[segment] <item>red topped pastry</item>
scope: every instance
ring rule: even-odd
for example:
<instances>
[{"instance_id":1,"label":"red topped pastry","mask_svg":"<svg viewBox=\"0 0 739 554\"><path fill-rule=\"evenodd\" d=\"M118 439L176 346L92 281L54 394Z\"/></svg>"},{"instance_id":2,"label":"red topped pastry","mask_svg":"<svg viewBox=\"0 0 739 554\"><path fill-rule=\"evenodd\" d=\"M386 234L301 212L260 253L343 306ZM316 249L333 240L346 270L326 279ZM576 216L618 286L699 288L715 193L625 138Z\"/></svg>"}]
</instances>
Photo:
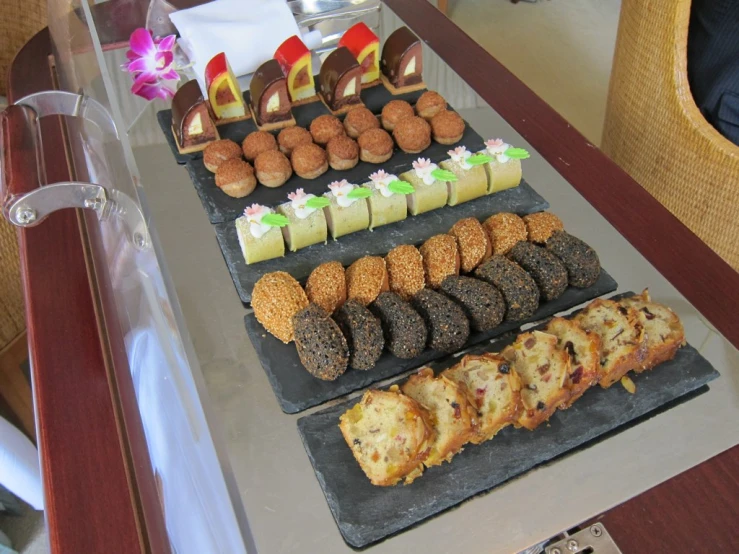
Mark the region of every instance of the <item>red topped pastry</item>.
<instances>
[{"instance_id":1,"label":"red topped pastry","mask_svg":"<svg viewBox=\"0 0 739 554\"><path fill-rule=\"evenodd\" d=\"M387 39L383 47L380 65L384 79L391 92L399 92L398 89L403 92L424 87L422 79L422 46L419 38L406 27L401 27L392 33Z\"/></svg>"},{"instance_id":2,"label":"red topped pastry","mask_svg":"<svg viewBox=\"0 0 739 554\"><path fill-rule=\"evenodd\" d=\"M264 63L255 71L250 84L251 102L252 112L260 129L265 130L283 127L294 123L291 110L291 106L288 95L285 77L279 64L274 58Z\"/></svg>"},{"instance_id":3,"label":"red topped pastry","mask_svg":"<svg viewBox=\"0 0 739 554\"><path fill-rule=\"evenodd\" d=\"M319 78L321 93L326 104L335 114L349 109L353 106L361 103L360 95L361 87L361 70L356 60L347 47L340 47L326 57L320 69Z\"/></svg>"},{"instance_id":4,"label":"red topped pastry","mask_svg":"<svg viewBox=\"0 0 739 554\"><path fill-rule=\"evenodd\" d=\"M363 22L359 22L348 29L338 43L339 47L344 46L353 54L361 68L362 73L361 82L364 85L371 85L379 83L379 39L375 33Z\"/></svg>"},{"instance_id":5,"label":"red topped pastry","mask_svg":"<svg viewBox=\"0 0 739 554\"><path fill-rule=\"evenodd\" d=\"M248 117L241 89L224 53L222 52L212 58L205 67L205 82L211 109L217 121L244 118Z\"/></svg>"},{"instance_id":6,"label":"red topped pastry","mask_svg":"<svg viewBox=\"0 0 739 554\"><path fill-rule=\"evenodd\" d=\"M295 103L304 100L310 99L316 95L311 59L311 54L308 48L298 36L293 35L282 43L275 52L274 57L281 67L287 79L287 89L291 102Z\"/></svg>"}]
</instances>

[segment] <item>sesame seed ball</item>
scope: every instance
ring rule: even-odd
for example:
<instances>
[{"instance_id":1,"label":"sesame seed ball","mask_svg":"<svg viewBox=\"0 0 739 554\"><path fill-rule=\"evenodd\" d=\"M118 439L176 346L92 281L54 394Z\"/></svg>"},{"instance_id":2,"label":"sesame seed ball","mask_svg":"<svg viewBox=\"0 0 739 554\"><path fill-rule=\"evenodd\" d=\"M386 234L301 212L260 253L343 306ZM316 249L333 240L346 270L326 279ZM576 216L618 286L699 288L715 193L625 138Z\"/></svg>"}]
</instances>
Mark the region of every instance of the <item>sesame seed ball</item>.
<instances>
[{"instance_id":1,"label":"sesame seed ball","mask_svg":"<svg viewBox=\"0 0 739 554\"><path fill-rule=\"evenodd\" d=\"M538 310L540 293L534 280L522 267L503 256L494 255L475 270L474 276L495 286L501 293L506 303L506 311L505 320L520 321L530 317Z\"/></svg>"},{"instance_id":2,"label":"sesame seed ball","mask_svg":"<svg viewBox=\"0 0 739 554\"><path fill-rule=\"evenodd\" d=\"M220 139L209 144L203 151L203 161L206 168L211 172L215 172L222 163L229 160L236 159L240 160L242 155L242 150L240 146L234 142L228 139Z\"/></svg>"},{"instance_id":3,"label":"sesame seed ball","mask_svg":"<svg viewBox=\"0 0 739 554\"><path fill-rule=\"evenodd\" d=\"M460 268L462 272L468 273L475 269L482 261L492 255L492 244L489 237L480 223L474 216L460 220L454 224L448 233L457 240L461 262Z\"/></svg>"},{"instance_id":4,"label":"sesame seed ball","mask_svg":"<svg viewBox=\"0 0 739 554\"><path fill-rule=\"evenodd\" d=\"M460 260L456 239L449 235L437 235L428 239L419 249L424 261L424 268L427 286L434 288L438 288L446 276L459 274Z\"/></svg>"},{"instance_id":5,"label":"sesame seed ball","mask_svg":"<svg viewBox=\"0 0 739 554\"><path fill-rule=\"evenodd\" d=\"M244 156L248 161L253 162L261 153L272 150L278 150L277 142L275 138L271 133L264 131L255 131L246 136L246 137L242 143L242 149Z\"/></svg>"},{"instance_id":6,"label":"sesame seed ball","mask_svg":"<svg viewBox=\"0 0 739 554\"><path fill-rule=\"evenodd\" d=\"M301 363L313 376L323 380L334 380L344 373L347 368L349 357L348 345L337 323L321 308L315 304L311 304L296 314L292 319L294 330L296 347Z\"/></svg>"},{"instance_id":7,"label":"sesame seed ball","mask_svg":"<svg viewBox=\"0 0 739 554\"><path fill-rule=\"evenodd\" d=\"M492 244L493 254L506 254L518 241L527 241L528 234L524 220L515 214L509 213L498 213L488 218L483 224L483 226L490 237Z\"/></svg>"},{"instance_id":8,"label":"sesame seed ball","mask_svg":"<svg viewBox=\"0 0 739 554\"><path fill-rule=\"evenodd\" d=\"M421 354L426 346L427 336L427 328L421 315L412 307L410 303L402 299L398 294L391 292L382 292L370 306L370 310L381 320L386 347L391 354L402 359L411 359Z\"/></svg>"},{"instance_id":9,"label":"sesame seed ball","mask_svg":"<svg viewBox=\"0 0 739 554\"><path fill-rule=\"evenodd\" d=\"M409 300L419 291L425 286L425 277L423 263L423 259L417 248L411 245L402 245L393 249L386 255L385 260L389 278L389 286L390 290L397 293L405 300Z\"/></svg>"},{"instance_id":10,"label":"sesame seed ball","mask_svg":"<svg viewBox=\"0 0 739 554\"><path fill-rule=\"evenodd\" d=\"M532 276L540 291L542 300L549 301L556 299L566 290L568 283L568 277L566 267L556 256L543 247L527 242L522 241L515 245L508 254L509 258L518 264Z\"/></svg>"},{"instance_id":11,"label":"sesame seed ball","mask_svg":"<svg viewBox=\"0 0 739 554\"><path fill-rule=\"evenodd\" d=\"M505 314L506 306L502 294L492 285L484 281L470 277L462 276L449 276L442 282L441 291L461 305L470 321L471 328L476 331L482 332L496 328L502 322Z\"/></svg>"},{"instance_id":12,"label":"sesame seed ball","mask_svg":"<svg viewBox=\"0 0 739 554\"><path fill-rule=\"evenodd\" d=\"M367 305L374 301L381 292L389 290L388 277L384 259L380 257L370 256L366 256L357 260L347 268L346 272L347 294L347 298L359 301L362 305Z\"/></svg>"},{"instance_id":13,"label":"sesame seed ball","mask_svg":"<svg viewBox=\"0 0 739 554\"><path fill-rule=\"evenodd\" d=\"M266 330L284 343L288 343L294 339L294 333L292 318L297 312L308 306L308 299L300 284L291 276L285 272L279 271L266 274L259 279L253 288L251 303L256 319L264 326Z\"/></svg>"},{"instance_id":14,"label":"sesame seed ball","mask_svg":"<svg viewBox=\"0 0 739 554\"><path fill-rule=\"evenodd\" d=\"M334 317L345 337L349 346L349 364L353 369L362 370L368 370L374 367L382 352L384 345L383 333L380 320L370 312L370 310L355 300L349 300L337 311Z\"/></svg>"},{"instance_id":15,"label":"sesame seed ball","mask_svg":"<svg viewBox=\"0 0 739 554\"><path fill-rule=\"evenodd\" d=\"M550 237L554 231L565 229L563 223L558 216L550 212L537 212L539 213L530 214L523 217L524 223L526 224L528 235L528 240L535 243L545 243Z\"/></svg>"},{"instance_id":16,"label":"sesame seed ball","mask_svg":"<svg viewBox=\"0 0 739 554\"><path fill-rule=\"evenodd\" d=\"M305 289L309 301L318 305L328 313L331 314L345 302L347 293L346 288L345 272L343 266L338 261L333 261L327 263L321 264L314 269L309 276L306 282Z\"/></svg>"},{"instance_id":17,"label":"sesame seed ball","mask_svg":"<svg viewBox=\"0 0 739 554\"><path fill-rule=\"evenodd\" d=\"M547 250L552 252L565 264L568 274L568 281L570 285L580 288L585 288L593 285L598 279L601 271L601 267L598 256L594 249L580 239L569 234L564 231L555 231L546 243Z\"/></svg>"},{"instance_id":18,"label":"sesame seed ball","mask_svg":"<svg viewBox=\"0 0 739 554\"><path fill-rule=\"evenodd\" d=\"M412 299L411 304L423 316L428 332L428 346L440 352L453 352L463 347L469 336L469 322L462 308L445 296L430 289L423 289Z\"/></svg>"}]
</instances>

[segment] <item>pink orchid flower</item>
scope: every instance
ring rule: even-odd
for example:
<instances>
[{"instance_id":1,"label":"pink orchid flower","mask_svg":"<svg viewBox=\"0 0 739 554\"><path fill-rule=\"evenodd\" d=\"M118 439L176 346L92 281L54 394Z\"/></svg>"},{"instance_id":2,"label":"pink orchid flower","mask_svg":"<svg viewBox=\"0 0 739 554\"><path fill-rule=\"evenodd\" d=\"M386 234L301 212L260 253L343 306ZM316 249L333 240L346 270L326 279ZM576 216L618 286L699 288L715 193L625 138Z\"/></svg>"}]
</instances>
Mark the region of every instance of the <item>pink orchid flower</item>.
<instances>
[{"instance_id":1,"label":"pink orchid flower","mask_svg":"<svg viewBox=\"0 0 739 554\"><path fill-rule=\"evenodd\" d=\"M155 79L178 80L179 76L173 67L174 55L172 51L175 41L175 35L171 35L161 39L153 39L151 32L143 28L139 28L132 33L130 39L130 49L126 55L130 61L121 67L145 82L150 82Z\"/></svg>"},{"instance_id":2,"label":"pink orchid flower","mask_svg":"<svg viewBox=\"0 0 739 554\"><path fill-rule=\"evenodd\" d=\"M166 85L163 81L155 79L151 81L147 81L136 79L131 88L132 93L150 101L156 98L167 100L174 97L175 91Z\"/></svg>"},{"instance_id":3,"label":"pink orchid flower","mask_svg":"<svg viewBox=\"0 0 739 554\"><path fill-rule=\"evenodd\" d=\"M295 192L291 193L288 194L288 199L294 202L297 201L304 199L307 196L303 188L298 188Z\"/></svg>"},{"instance_id":4,"label":"pink orchid flower","mask_svg":"<svg viewBox=\"0 0 739 554\"><path fill-rule=\"evenodd\" d=\"M421 170L428 169L430 168L432 164L430 159L419 158L418 160L412 162L412 167L416 170Z\"/></svg>"}]
</instances>

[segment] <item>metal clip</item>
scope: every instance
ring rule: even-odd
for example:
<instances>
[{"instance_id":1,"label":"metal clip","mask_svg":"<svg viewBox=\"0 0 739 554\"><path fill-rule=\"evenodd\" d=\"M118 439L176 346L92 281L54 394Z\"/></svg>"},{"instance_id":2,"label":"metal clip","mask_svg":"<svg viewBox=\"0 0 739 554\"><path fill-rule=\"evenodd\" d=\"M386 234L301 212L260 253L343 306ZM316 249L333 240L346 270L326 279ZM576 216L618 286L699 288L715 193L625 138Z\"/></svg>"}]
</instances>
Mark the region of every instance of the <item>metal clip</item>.
<instances>
[{"instance_id":1,"label":"metal clip","mask_svg":"<svg viewBox=\"0 0 739 554\"><path fill-rule=\"evenodd\" d=\"M564 538L557 542L546 547L545 554L623 554L601 523L596 523L590 526Z\"/></svg>"}]
</instances>

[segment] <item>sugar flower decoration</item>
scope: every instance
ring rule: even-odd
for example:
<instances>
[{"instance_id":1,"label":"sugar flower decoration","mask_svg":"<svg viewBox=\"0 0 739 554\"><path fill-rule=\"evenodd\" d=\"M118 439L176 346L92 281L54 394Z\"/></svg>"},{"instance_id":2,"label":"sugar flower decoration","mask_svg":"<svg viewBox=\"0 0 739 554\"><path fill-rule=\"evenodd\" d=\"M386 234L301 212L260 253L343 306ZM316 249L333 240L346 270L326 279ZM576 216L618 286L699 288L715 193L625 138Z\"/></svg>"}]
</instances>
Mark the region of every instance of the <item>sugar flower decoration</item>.
<instances>
[{"instance_id":1,"label":"sugar flower decoration","mask_svg":"<svg viewBox=\"0 0 739 554\"><path fill-rule=\"evenodd\" d=\"M297 218L301 219L305 219L318 209L307 205L310 199L315 198L315 195L311 194L306 194L303 188L299 188L294 192L288 194L288 199L291 200L291 205Z\"/></svg>"},{"instance_id":2,"label":"sugar flower decoration","mask_svg":"<svg viewBox=\"0 0 739 554\"><path fill-rule=\"evenodd\" d=\"M356 187L345 179L344 180L331 182L328 186L332 195L336 198L336 202L340 207L345 208L350 206L359 199L354 197L349 197L350 194Z\"/></svg>"},{"instance_id":3,"label":"sugar flower decoration","mask_svg":"<svg viewBox=\"0 0 739 554\"><path fill-rule=\"evenodd\" d=\"M258 204L253 204L245 209L244 214L249 224L249 228L251 235L258 239L271 230L273 226L267 225L262 223L262 218L267 215L273 213L271 209L265 206Z\"/></svg>"},{"instance_id":4,"label":"sugar flower decoration","mask_svg":"<svg viewBox=\"0 0 739 554\"><path fill-rule=\"evenodd\" d=\"M467 163L467 159L472 155L465 146L460 146L456 148L447 152L453 161L460 164L463 169L468 170L472 168L471 164Z\"/></svg>"},{"instance_id":5,"label":"sugar flower decoration","mask_svg":"<svg viewBox=\"0 0 739 554\"><path fill-rule=\"evenodd\" d=\"M127 51L126 56L129 61L121 66L123 70L128 71L134 79L131 92L150 101L156 98L160 98L166 100L174 96L174 89L167 86L166 81L178 81L179 77L174 62L173 49L176 37L172 35L159 39L154 39L151 32L144 28L138 28L130 36L130 50Z\"/></svg>"},{"instance_id":6,"label":"sugar flower decoration","mask_svg":"<svg viewBox=\"0 0 739 554\"><path fill-rule=\"evenodd\" d=\"M432 173L438 168L437 164L432 163L430 159L420 158L417 160L412 162L412 166L415 171L416 176L422 180L425 185L431 185L437 180Z\"/></svg>"},{"instance_id":7,"label":"sugar flower decoration","mask_svg":"<svg viewBox=\"0 0 739 554\"><path fill-rule=\"evenodd\" d=\"M397 176L388 173L383 170L379 170L376 172L371 174L369 177L375 187L383 197L391 197L394 193L389 188L389 184L398 180Z\"/></svg>"},{"instance_id":8,"label":"sugar flower decoration","mask_svg":"<svg viewBox=\"0 0 739 554\"><path fill-rule=\"evenodd\" d=\"M495 157L498 163L505 163L509 161L510 157L505 153L511 148L510 144L505 143L502 139L498 138L496 139L492 139L485 142L486 147L488 152Z\"/></svg>"}]
</instances>

